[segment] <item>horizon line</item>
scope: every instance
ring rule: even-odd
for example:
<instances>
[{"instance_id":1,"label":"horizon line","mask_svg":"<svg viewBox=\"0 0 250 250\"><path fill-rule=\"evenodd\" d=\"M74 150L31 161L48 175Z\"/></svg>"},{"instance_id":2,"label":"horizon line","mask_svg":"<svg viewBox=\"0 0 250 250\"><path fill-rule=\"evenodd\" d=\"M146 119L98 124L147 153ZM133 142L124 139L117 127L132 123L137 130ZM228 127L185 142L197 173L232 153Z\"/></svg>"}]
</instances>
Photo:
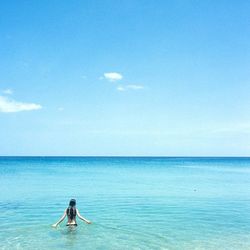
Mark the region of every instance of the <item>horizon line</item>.
<instances>
[{"instance_id":1,"label":"horizon line","mask_svg":"<svg viewBox=\"0 0 250 250\"><path fill-rule=\"evenodd\" d=\"M135 155L93 155L0 155L0 158L7 157L21 157L19 158L26 157L41 157L54 158L59 157L64 158L68 157L75 158L250 158L250 156L222 156L224 155L218 156L203 156L205 155L199 156L200 155L192 156L177 156L171 155L173 156L163 155L154 155L150 156L142 155L135 156Z\"/></svg>"}]
</instances>

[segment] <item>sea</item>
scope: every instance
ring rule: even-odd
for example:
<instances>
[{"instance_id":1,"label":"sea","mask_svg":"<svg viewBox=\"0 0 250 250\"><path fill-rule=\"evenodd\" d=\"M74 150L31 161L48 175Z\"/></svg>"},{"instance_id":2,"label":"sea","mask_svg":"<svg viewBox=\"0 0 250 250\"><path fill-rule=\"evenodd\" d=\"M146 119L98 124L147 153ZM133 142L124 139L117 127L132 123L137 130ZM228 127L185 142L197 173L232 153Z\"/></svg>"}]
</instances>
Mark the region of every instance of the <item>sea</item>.
<instances>
[{"instance_id":1,"label":"sea","mask_svg":"<svg viewBox=\"0 0 250 250\"><path fill-rule=\"evenodd\" d=\"M250 158L196 157L0 157L0 249L49 250L79 249L90 250L152 250L156 249L173 250L199 250L203 249L220 250L250 250ZM78 227L68 228L64 220L56 229L50 226L61 218L71 198L76 199L78 209L82 216L91 221L89 225L78 219Z\"/></svg>"}]
</instances>

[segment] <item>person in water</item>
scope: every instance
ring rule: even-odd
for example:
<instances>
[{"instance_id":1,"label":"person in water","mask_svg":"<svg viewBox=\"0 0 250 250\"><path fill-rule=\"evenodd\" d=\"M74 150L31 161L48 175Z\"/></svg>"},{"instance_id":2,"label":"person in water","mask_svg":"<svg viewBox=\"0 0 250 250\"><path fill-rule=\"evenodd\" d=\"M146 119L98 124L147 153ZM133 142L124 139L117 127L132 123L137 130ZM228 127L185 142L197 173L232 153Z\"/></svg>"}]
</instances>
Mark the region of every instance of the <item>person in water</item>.
<instances>
[{"instance_id":1,"label":"person in water","mask_svg":"<svg viewBox=\"0 0 250 250\"><path fill-rule=\"evenodd\" d=\"M77 216L82 220L88 224L91 224L91 222L86 219L80 215L80 214L77 208L76 207L76 201L75 199L71 199L68 207L65 211L63 215L60 219L60 220L51 226L56 227L65 219L66 215L68 220L68 221L66 225L69 226L77 226L76 217Z\"/></svg>"}]
</instances>

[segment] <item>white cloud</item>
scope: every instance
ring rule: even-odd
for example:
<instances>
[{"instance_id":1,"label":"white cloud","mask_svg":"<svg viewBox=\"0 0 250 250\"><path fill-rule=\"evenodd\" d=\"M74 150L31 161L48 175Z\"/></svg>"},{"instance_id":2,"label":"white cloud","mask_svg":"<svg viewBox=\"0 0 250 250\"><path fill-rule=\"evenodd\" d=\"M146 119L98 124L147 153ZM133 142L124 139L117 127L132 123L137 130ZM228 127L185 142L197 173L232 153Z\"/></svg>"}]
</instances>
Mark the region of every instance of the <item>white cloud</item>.
<instances>
[{"instance_id":1,"label":"white cloud","mask_svg":"<svg viewBox=\"0 0 250 250\"><path fill-rule=\"evenodd\" d=\"M135 90L139 90L144 89L144 86L140 85L127 85L121 86L121 85L117 87L117 90L120 91Z\"/></svg>"},{"instance_id":2,"label":"white cloud","mask_svg":"<svg viewBox=\"0 0 250 250\"><path fill-rule=\"evenodd\" d=\"M16 101L3 96L0 96L0 112L8 113L13 112L28 111L41 109L42 107L41 105L32 103L28 103L18 102Z\"/></svg>"},{"instance_id":3,"label":"white cloud","mask_svg":"<svg viewBox=\"0 0 250 250\"><path fill-rule=\"evenodd\" d=\"M126 89L122 86L118 86L117 89L119 91L125 91Z\"/></svg>"},{"instance_id":4,"label":"white cloud","mask_svg":"<svg viewBox=\"0 0 250 250\"><path fill-rule=\"evenodd\" d=\"M9 94L9 95L13 94L13 91L10 89L6 89L2 92L5 94Z\"/></svg>"},{"instance_id":5,"label":"white cloud","mask_svg":"<svg viewBox=\"0 0 250 250\"><path fill-rule=\"evenodd\" d=\"M127 85L126 87L129 89L138 90L142 89L145 87L141 85Z\"/></svg>"},{"instance_id":6,"label":"white cloud","mask_svg":"<svg viewBox=\"0 0 250 250\"><path fill-rule=\"evenodd\" d=\"M112 82L118 81L122 79L123 77L120 73L112 72L108 73L104 73L104 78Z\"/></svg>"}]
</instances>

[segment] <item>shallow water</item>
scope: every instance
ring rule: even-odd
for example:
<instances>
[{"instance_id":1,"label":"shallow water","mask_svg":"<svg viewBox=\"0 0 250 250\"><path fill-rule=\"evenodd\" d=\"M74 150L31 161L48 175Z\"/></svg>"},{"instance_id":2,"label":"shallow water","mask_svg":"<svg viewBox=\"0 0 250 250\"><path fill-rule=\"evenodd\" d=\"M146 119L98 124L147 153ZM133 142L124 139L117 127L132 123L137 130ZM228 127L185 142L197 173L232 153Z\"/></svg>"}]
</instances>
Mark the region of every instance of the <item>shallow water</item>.
<instances>
[{"instance_id":1,"label":"shallow water","mask_svg":"<svg viewBox=\"0 0 250 250\"><path fill-rule=\"evenodd\" d=\"M250 249L250 158L104 158L42 157L0 157L0 221L1 225L0 238L0 249L116 249L239 249ZM57 221L66 207L70 198L76 198L78 208L83 216L92 221L90 226L78 220L78 227L74 229L67 228L64 221L57 229L51 228L51 224Z\"/></svg>"}]
</instances>

